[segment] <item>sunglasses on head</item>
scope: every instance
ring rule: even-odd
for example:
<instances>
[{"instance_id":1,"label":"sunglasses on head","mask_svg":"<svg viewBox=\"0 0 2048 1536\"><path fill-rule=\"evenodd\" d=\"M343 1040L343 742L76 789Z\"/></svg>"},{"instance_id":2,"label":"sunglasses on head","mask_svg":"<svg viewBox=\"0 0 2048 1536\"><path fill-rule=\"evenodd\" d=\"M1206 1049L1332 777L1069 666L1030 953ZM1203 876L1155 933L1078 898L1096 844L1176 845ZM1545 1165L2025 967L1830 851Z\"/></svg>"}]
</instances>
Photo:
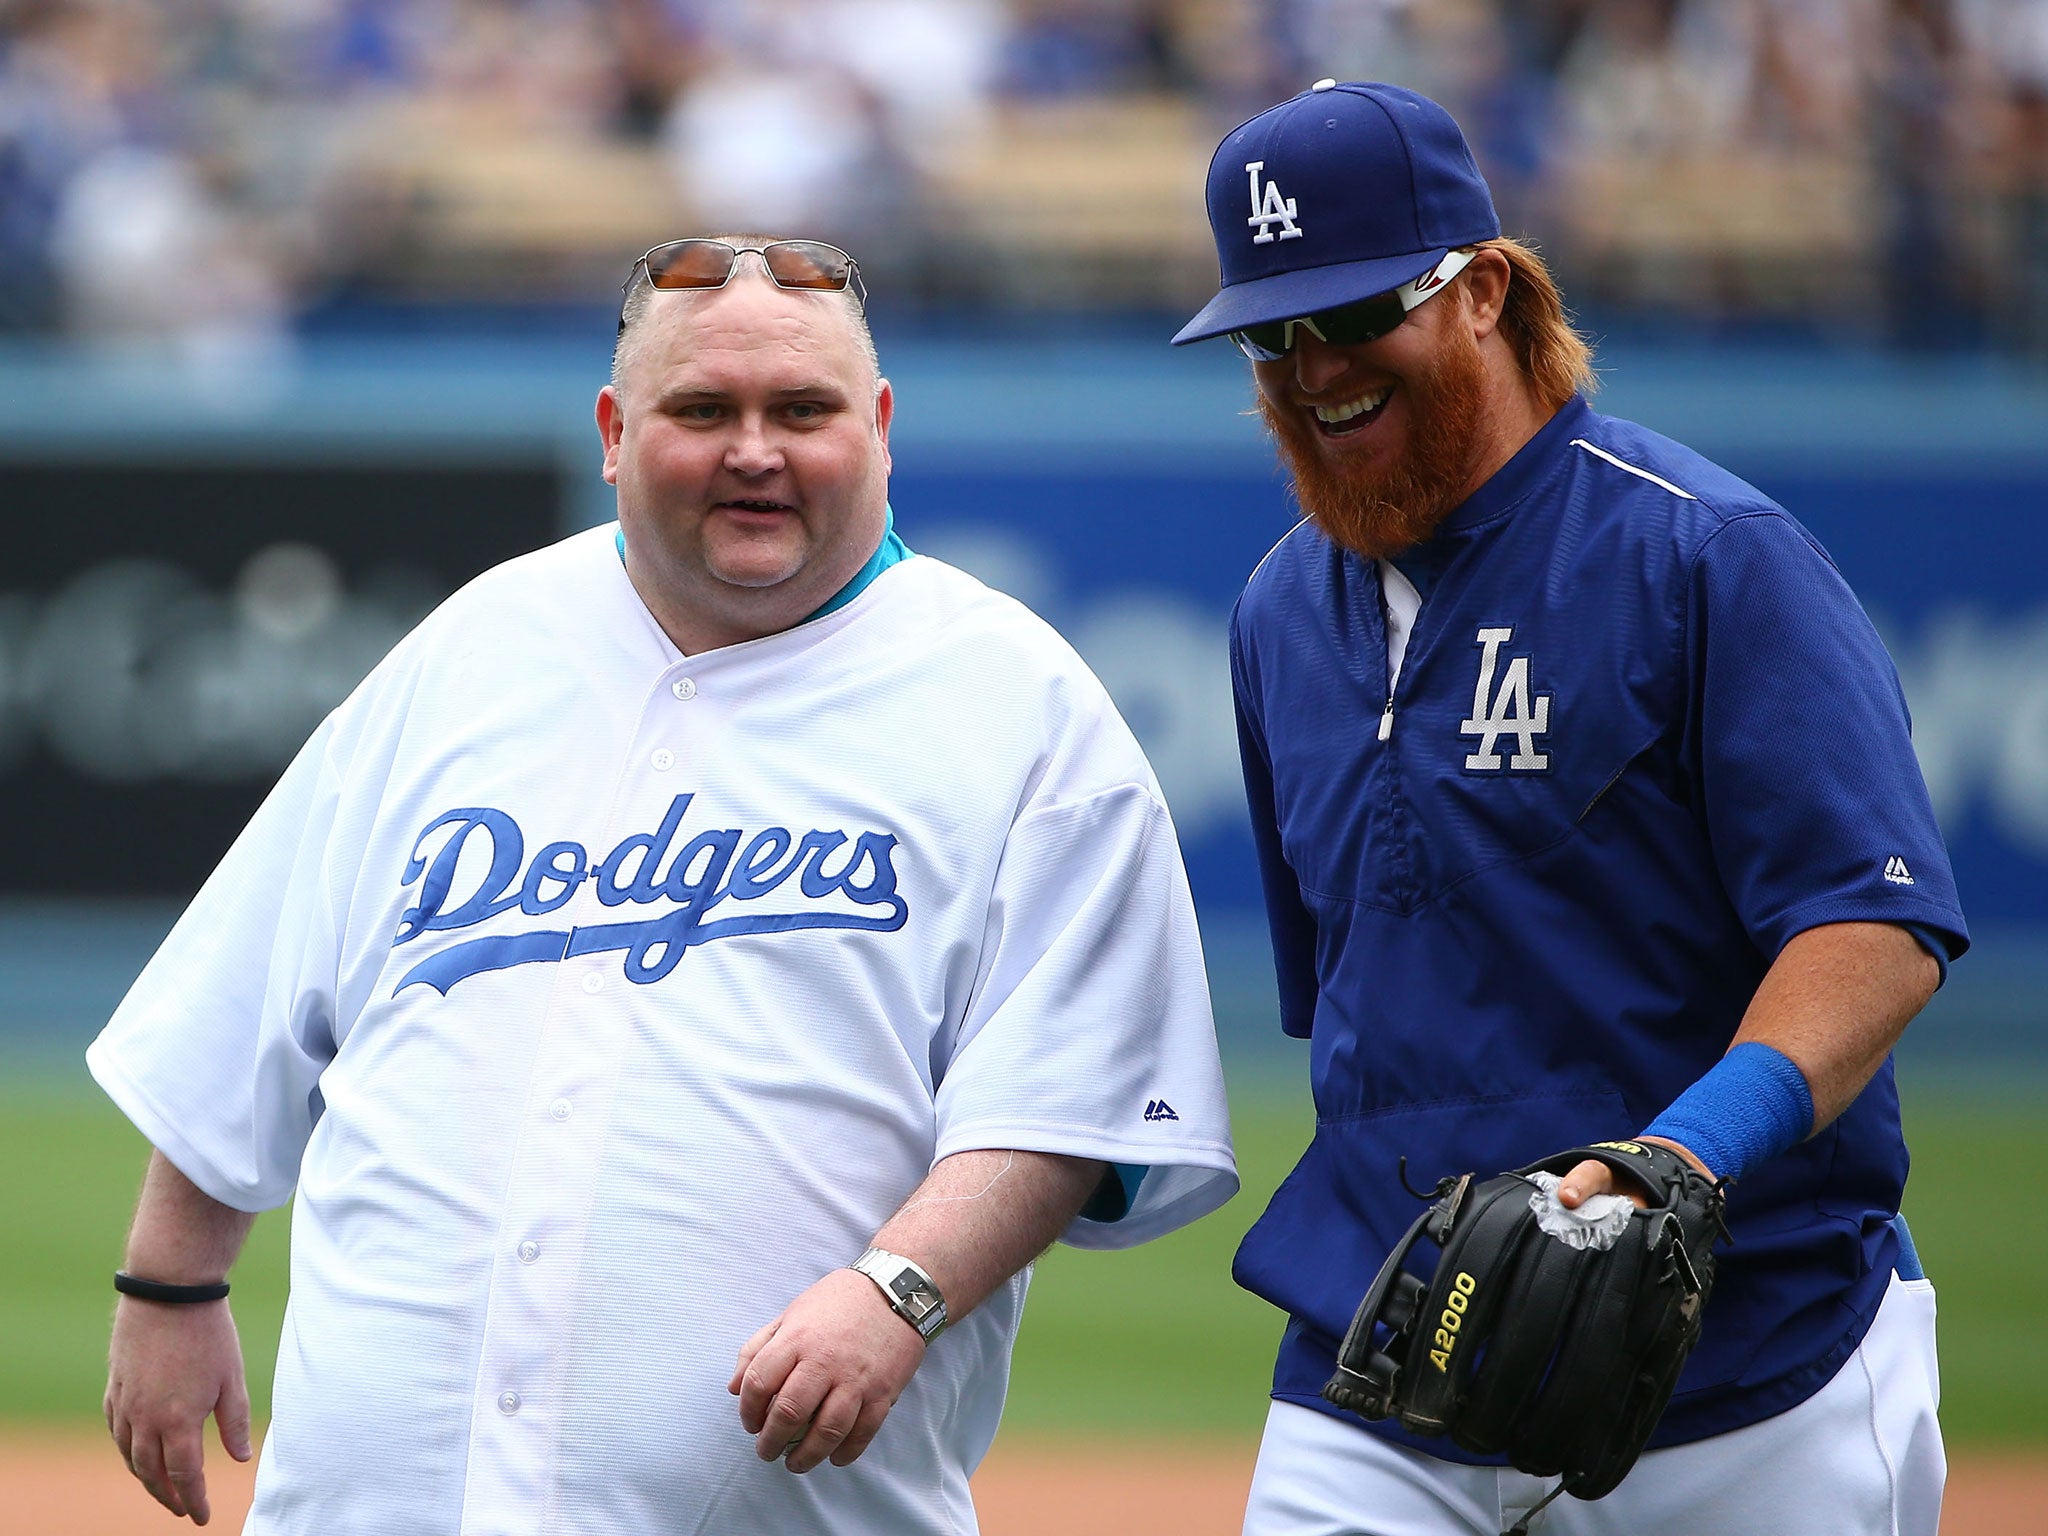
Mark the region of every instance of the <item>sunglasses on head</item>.
<instances>
[{"instance_id":1,"label":"sunglasses on head","mask_svg":"<svg viewBox=\"0 0 2048 1536\"><path fill-rule=\"evenodd\" d=\"M1474 258L1475 250L1455 250L1429 271L1393 289L1354 302L1302 316L1250 326L1228 333L1242 354L1254 362L1274 362L1288 357L1294 349L1296 328L1305 329L1325 343L1336 346L1356 346L1376 340L1400 326L1410 311L1444 288Z\"/></svg>"},{"instance_id":2,"label":"sunglasses on head","mask_svg":"<svg viewBox=\"0 0 2048 1536\"><path fill-rule=\"evenodd\" d=\"M660 290L718 289L730 280L744 252L757 252L770 279L784 289L815 291L844 291L850 288L864 311L868 297L855 258L833 245L811 240L784 240L761 245L736 246L720 239L688 238L656 246L638 258L623 288L629 292L638 273L644 269L651 287Z\"/></svg>"}]
</instances>

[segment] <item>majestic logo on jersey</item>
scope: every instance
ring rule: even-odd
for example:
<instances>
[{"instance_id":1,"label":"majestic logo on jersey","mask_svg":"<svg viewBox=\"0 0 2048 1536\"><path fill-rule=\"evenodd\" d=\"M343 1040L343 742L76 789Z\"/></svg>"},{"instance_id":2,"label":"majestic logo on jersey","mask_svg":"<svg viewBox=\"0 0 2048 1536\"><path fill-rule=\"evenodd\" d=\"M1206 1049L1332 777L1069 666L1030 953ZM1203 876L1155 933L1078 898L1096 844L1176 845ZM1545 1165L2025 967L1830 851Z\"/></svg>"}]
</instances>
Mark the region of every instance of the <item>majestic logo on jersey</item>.
<instances>
[{"instance_id":1,"label":"majestic logo on jersey","mask_svg":"<svg viewBox=\"0 0 2048 1536\"><path fill-rule=\"evenodd\" d=\"M595 953L623 950L625 978L643 986L666 978L691 947L729 936L827 928L891 932L904 927L909 906L897 892L893 835L768 827L748 836L740 827L700 830L667 859L694 795L675 796L657 830L629 835L594 865L581 843L551 841L526 861L524 836L514 818L494 808L460 808L446 812L421 829L401 884L421 883L417 903L405 910L392 940L394 949L429 933L470 927L513 908L534 917L567 905L587 880L603 906L667 904L670 910L650 919L479 937L443 949L408 970L393 992L424 982L445 995L455 983L480 972ZM770 909L710 917L715 908L757 902ZM449 829L431 853L425 851L442 829ZM468 893L454 899L459 880Z\"/></svg>"},{"instance_id":2,"label":"majestic logo on jersey","mask_svg":"<svg viewBox=\"0 0 2048 1536\"><path fill-rule=\"evenodd\" d=\"M1260 160L1247 163L1245 167L1249 177L1252 212L1246 223L1259 229L1252 242L1262 244L1303 236L1303 231L1297 224L1297 205L1295 199L1283 197L1275 182L1269 179L1265 185L1262 198L1259 175L1266 162ZM1274 226L1280 226L1276 236Z\"/></svg>"},{"instance_id":3,"label":"majestic logo on jersey","mask_svg":"<svg viewBox=\"0 0 2048 1536\"><path fill-rule=\"evenodd\" d=\"M1180 1117L1164 1099L1148 1100L1143 1116L1146 1122L1178 1121Z\"/></svg>"},{"instance_id":4,"label":"majestic logo on jersey","mask_svg":"<svg viewBox=\"0 0 2048 1536\"><path fill-rule=\"evenodd\" d=\"M1500 667L1500 653L1514 633L1511 627L1491 627L1478 629L1475 642L1483 648L1471 716L1461 723L1461 734L1479 738L1479 746L1463 760L1466 769L1476 771L1501 771L1504 762L1495 747L1502 736L1514 737L1518 746L1505 765L1515 771L1543 771L1549 768L1549 754L1537 750L1535 738L1548 733L1551 695L1531 696L1529 656L1511 657L1503 673Z\"/></svg>"},{"instance_id":5,"label":"majestic logo on jersey","mask_svg":"<svg viewBox=\"0 0 2048 1536\"><path fill-rule=\"evenodd\" d=\"M1910 886L1915 883L1902 857L1893 854L1887 861L1883 873L1886 881L1899 885Z\"/></svg>"}]
</instances>

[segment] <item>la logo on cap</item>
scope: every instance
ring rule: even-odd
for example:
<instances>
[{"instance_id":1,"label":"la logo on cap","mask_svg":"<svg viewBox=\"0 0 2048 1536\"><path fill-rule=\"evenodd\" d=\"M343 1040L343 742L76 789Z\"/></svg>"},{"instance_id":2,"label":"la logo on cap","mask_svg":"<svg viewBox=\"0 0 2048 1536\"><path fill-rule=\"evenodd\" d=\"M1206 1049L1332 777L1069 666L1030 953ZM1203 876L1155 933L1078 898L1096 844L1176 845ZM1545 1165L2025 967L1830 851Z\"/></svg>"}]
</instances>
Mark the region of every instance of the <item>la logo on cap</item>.
<instances>
[{"instance_id":1,"label":"la logo on cap","mask_svg":"<svg viewBox=\"0 0 2048 1536\"><path fill-rule=\"evenodd\" d=\"M1246 225L1257 225L1259 232L1252 238L1255 245L1303 236L1303 232L1296 222L1298 205L1293 198L1283 198L1276 182L1269 178L1266 183L1262 202L1259 175L1265 164L1262 159L1246 163L1245 168L1249 176L1252 212ZM1272 227L1276 224L1281 226L1277 234Z\"/></svg>"}]
</instances>

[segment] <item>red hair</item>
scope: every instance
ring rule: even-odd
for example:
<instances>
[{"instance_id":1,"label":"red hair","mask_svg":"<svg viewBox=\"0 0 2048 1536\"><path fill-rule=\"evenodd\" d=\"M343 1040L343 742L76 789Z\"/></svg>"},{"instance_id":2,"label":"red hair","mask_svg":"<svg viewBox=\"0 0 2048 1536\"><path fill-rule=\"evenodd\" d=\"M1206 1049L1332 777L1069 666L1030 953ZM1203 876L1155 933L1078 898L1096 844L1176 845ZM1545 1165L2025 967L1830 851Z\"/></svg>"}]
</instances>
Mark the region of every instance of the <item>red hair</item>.
<instances>
[{"instance_id":1,"label":"red hair","mask_svg":"<svg viewBox=\"0 0 2048 1536\"><path fill-rule=\"evenodd\" d=\"M1552 410L1560 408L1576 394L1590 394L1599 387L1590 344L1570 321L1558 286L1535 248L1509 236L1481 242L1477 249L1499 251L1510 264L1511 278L1504 301L1501 327L1516 352L1520 365L1542 402Z\"/></svg>"}]
</instances>

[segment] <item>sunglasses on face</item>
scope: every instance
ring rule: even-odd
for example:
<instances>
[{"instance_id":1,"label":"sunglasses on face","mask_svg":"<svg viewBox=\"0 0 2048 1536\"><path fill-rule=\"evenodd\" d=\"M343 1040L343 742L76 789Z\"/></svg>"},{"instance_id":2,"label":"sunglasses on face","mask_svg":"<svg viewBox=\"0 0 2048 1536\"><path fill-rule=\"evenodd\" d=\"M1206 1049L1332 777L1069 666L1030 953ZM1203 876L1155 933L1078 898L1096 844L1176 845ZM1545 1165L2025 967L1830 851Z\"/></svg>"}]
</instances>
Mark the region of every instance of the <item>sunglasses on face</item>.
<instances>
[{"instance_id":1,"label":"sunglasses on face","mask_svg":"<svg viewBox=\"0 0 2048 1536\"><path fill-rule=\"evenodd\" d=\"M835 246L811 240L784 240L757 246L736 246L725 241L705 238L689 238L666 243L650 249L637 260L623 288L629 292L638 273L644 268L651 287L660 290L718 289L730 280L745 252L757 252L770 279L784 289L815 291L844 291L851 288L864 311L868 297L855 259Z\"/></svg>"},{"instance_id":2,"label":"sunglasses on face","mask_svg":"<svg viewBox=\"0 0 2048 1536\"><path fill-rule=\"evenodd\" d=\"M1288 357L1294 349L1296 328L1304 329L1330 346L1357 346L1376 340L1400 326L1412 310L1444 288L1473 258L1475 251L1461 250L1452 252L1431 270L1396 288L1354 302L1294 318L1254 325L1228 334L1243 355L1255 362L1276 362Z\"/></svg>"}]
</instances>

